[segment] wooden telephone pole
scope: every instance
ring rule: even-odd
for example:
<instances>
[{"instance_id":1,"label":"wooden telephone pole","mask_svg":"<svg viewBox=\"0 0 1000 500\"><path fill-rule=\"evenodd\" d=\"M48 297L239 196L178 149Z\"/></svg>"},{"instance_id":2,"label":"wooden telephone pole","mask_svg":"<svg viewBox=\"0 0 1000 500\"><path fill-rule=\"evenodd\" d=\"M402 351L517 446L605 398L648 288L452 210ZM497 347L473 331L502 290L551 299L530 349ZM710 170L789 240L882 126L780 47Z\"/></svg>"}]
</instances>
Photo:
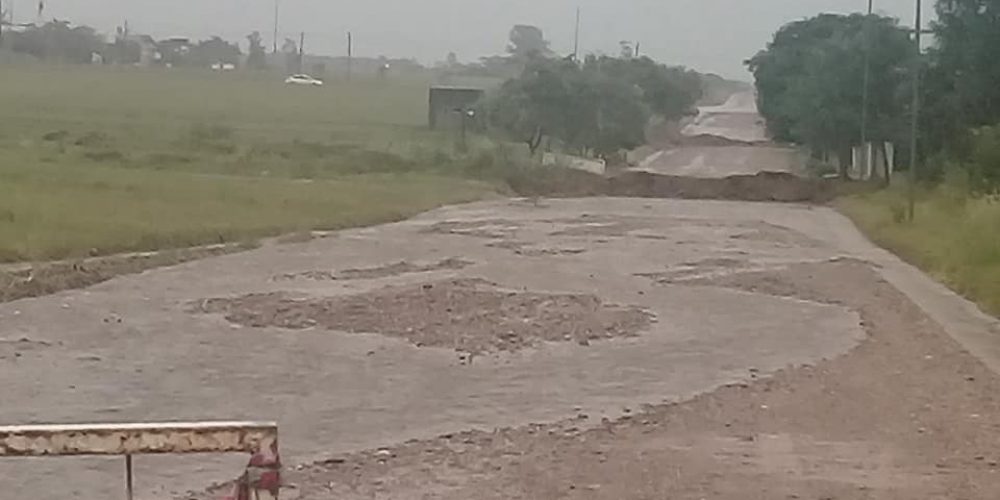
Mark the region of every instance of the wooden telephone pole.
<instances>
[{"instance_id":1,"label":"wooden telephone pole","mask_svg":"<svg viewBox=\"0 0 1000 500\"><path fill-rule=\"evenodd\" d=\"M352 32L348 31L347 34L347 79L349 82L352 78L353 50L353 37Z\"/></svg>"},{"instance_id":2,"label":"wooden telephone pole","mask_svg":"<svg viewBox=\"0 0 1000 500\"><path fill-rule=\"evenodd\" d=\"M869 112L871 68L872 34L871 26L873 11L873 4L874 0L869 0L868 5L867 17L864 24L865 54L862 100L861 133L861 144L865 157L865 169L869 167L868 163L870 159L868 144L869 140L868 128ZM887 173L885 182L889 182Z\"/></svg>"},{"instance_id":3,"label":"wooden telephone pole","mask_svg":"<svg viewBox=\"0 0 1000 500\"><path fill-rule=\"evenodd\" d=\"M574 50L573 57L574 61L578 61L579 51L580 20L581 16L581 11L580 7L577 7L576 12L576 20L574 36Z\"/></svg>"},{"instance_id":4,"label":"wooden telephone pole","mask_svg":"<svg viewBox=\"0 0 1000 500\"><path fill-rule=\"evenodd\" d=\"M298 73L304 73L304 58L305 50L304 52L305 36L305 32L301 32L300 35L299 49L298 58Z\"/></svg>"},{"instance_id":5,"label":"wooden telephone pole","mask_svg":"<svg viewBox=\"0 0 1000 500\"><path fill-rule=\"evenodd\" d=\"M278 52L279 21L279 0L274 0L274 14L273 37L273 54L277 54Z\"/></svg>"},{"instance_id":6,"label":"wooden telephone pole","mask_svg":"<svg viewBox=\"0 0 1000 500\"><path fill-rule=\"evenodd\" d=\"M916 0L916 6L914 30L914 51L912 67L912 85L911 134L909 175L910 179L909 186L908 214L910 222L915 219L915 207L918 159L919 143L919 124L921 100L920 95L922 60L921 36L923 31L922 20L922 0Z\"/></svg>"}]
</instances>

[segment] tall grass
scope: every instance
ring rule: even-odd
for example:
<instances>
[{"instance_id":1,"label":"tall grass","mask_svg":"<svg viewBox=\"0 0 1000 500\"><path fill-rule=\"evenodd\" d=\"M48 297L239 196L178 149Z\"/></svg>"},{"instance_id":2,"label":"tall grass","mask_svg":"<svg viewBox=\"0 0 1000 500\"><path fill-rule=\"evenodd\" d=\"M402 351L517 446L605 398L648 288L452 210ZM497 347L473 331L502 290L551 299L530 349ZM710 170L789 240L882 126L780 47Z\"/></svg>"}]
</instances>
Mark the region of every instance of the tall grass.
<instances>
[{"instance_id":1,"label":"tall grass","mask_svg":"<svg viewBox=\"0 0 1000 500\"><path fill-rule=\"evenodd\" d=\"M976 301L993 314L1000 315L1000 203L990 198L969 198L964 190L949 181L931 191L922 191L916 206L916 221L908 222L900 215L905 212L906 202L905 192L900 188L841 199L841 209L850 217L876 242L925 270L958 292Z\"/></svg>"},{"instance_id":2,"label":"tall grass","mask_svg":"<svg viewBox=\"0 0 1000 500\"><path fill-rule=\"evenodd\" d=\"M475 200L492 191L490 186L472 181L424 174L357 175L338 179L311 181L199 176L185 173L132 170L94 166L74 171L61 166L38 165L30 170L0 166L0 261L43 260L131 250L148 250L244 240L298 230L322 228L332 229L392 221L444 204Z\"/></svg>"},{"instance_id":3,"label":"tall grass","mask_svg":"<svg viewBox=\"0 0 1000 500\"><path fill-rule=\"evenodd\" d=\"M454 137L425 130L427 83L418 81L385 81L333 82L322 88L289 87L265 74L47 66L4 66L0 80L0 261L41 260L122 251L159 249L247 239L310 228L336 228L394 220L445 203L471 201L496 190L495 186L474 179L499 179L495 165L476 176L477 154L459 158L452 154Z\"/></svg>"}]
</instances>

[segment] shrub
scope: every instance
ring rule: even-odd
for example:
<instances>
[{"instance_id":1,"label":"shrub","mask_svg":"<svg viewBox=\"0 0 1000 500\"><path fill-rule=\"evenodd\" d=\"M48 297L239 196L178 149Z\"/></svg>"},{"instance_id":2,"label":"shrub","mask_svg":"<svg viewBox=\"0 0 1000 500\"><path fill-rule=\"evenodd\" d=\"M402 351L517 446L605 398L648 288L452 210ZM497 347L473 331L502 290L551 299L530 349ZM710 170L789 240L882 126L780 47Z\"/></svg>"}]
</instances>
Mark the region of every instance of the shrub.
<instances>
[{"instance_id":1,"label":"shrub","mask_svg":"<svg viewBox=\"0 0 1000 500\"><path fill-rule=\"evenodd\" d=\"M44 141L53 142L63 141L69 136L69 132L65 130L55 130L57 131L52 131L45 134L41 137Z\"/></svg>"},{"instance_id":2,"label":"shrub","mask_svg":"<svg viewBox=\"0 0 1000 500\"><path fill-rule=\"evenodd\" d=\"M95 131L90 131L79 138L73 143L77 146L91 148L104 148L109 146L112 141L110 136L106 133Z\"/></svg>"},{"instance_id":3,"label":"shrub","mask_svg":"<svg viewBox=\"0 0 1000 500\"><path fill-rule=\"evenodd\" d=\"M101 150L99 151L88 151L83 154L84 158L92 161L101 162L120 162L126 159L125 155L121 152L116 150Z\"/></svg>"},{"instance_id":4,"label":"shrub","mask_svg":"<svg viewBox=\"0 0 1000 500\"><path fill-rule=\"evenodd\" d=\"M989 127L983 127L973 132L973 148L971 160L969 166L969 173L972 189L981 194L995 195L1000 194L1000 125Z\"/></svg>"},{"instance_id":5,"label":"shrub","mask_svg":"<svg viewBox=\"0 0 1000 500\"><path fill-rule=\"evenodd\" d=\"M199 150L224 154L231 154L235 152L237 147L234 141L235 137L235 129L224 125L199 123L191 127L187 134L186 141L190 147Z\"/></svg>"}]
</instances>

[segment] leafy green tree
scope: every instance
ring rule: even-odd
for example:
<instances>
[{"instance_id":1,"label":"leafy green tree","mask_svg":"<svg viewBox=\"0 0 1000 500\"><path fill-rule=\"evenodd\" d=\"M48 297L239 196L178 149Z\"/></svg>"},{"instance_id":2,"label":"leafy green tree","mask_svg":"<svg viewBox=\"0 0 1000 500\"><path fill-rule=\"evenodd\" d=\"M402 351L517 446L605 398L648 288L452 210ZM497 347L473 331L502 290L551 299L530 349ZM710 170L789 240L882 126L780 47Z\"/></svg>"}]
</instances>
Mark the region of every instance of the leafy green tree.
<instances>
[{"instance_id":1,"label":"leafy green tree","mask_svg":"<svg viewBox=\"0 0 1000 500\"><path fill-rule=\"evenodd\" d=\"M526 143L533 154L546 138L554 140L566 147L588 154L606 155L625 149L637 147L644 142L644 131L650 117L650 111L643 99L643 90L621 75L598 64L596 58L592 58L590 63L581 66L570 60L539 59L530 64L521 76L507 81L486 105L491 124L515 139Z\"/></svg>"},{"instance_id":2,"label":"leafy green tree","mask_svg":"<svg viewBox=\"0 0 1000 500\"><path fill-rule=\"evenodd\" d=\"M23 31L8 34L10 47L13 51L32 55L40 59L61 62L90 64L93 54L100 54L104 52L105 42L94 29L86 26L71 26L68 22L60 21L53 21L38 27L30 27Z\"/></svg>"},{"instance_id":3,"label":"leafy green tree","mask_svg":"<svg viewBox=\"0 0 1000 500\"><path fill-rule=\"evenodd\" d=\"M506 81L488 103L488 111L492 124L507 133L516 140L526 143L533 155L537 150L545 137L564 137L567 133L567 112L574 104L569 88L569 81L580 69L572 62L554 61L539 61L529 66L520 77Z\"/></svg>"},{"instance_id":4,"label":"leafy green tree","mask_svg":"<svg viewBox=\"0 0 1000 500\"><path fill-rule=\"evenodd\" d=\"M135 64L140 62L142 55L142 48L138 41L127 39L123 36L118 36L113 44L111 44L106 48L104 53L105 61L111 63L127 65Z\"/></svg>"},{"instance_id":5,"label":"leafy green tree","mask_svg":"<svg viewBox=\"0 0 1000 500\"><path fill-rule=\"evenodd\" d=\"M627 80L595 68L585 67L571 83L570 90L576 104L569 114L567 133L563 138L571 147L575 147L585 152L591 151L601 158L625 149L633 149L645 143L645 129L650 117L650 112L643 100L643 91Z\"/></svg>"},{"instance_id":6,"label":"leafy green tree","mask_svg":"<svg viewBox=\"0 0 1000 500\"><path fill-rule=\"evenodd\" d=\"M966 122L972 125L994 124L1000 120L1000 41L1000 0L937 0L938 21L934 27L938 42L936 57L939 69L950 77L958 98L959 111Z\"/></svg>"},{"instance_id":7,"label":"leafy green tree","mask_svg":"<svg viewBox=\"0 0 1000 500\"><path fill-rule=\"evenodd\" d=\"M619 41L620 53L620 58L626 60L631 59L636 56L636 52L632 41Z\"/></svg>"},{"instance_id":8,"label":"leafy green tree","mask_svg":"<svg viewBox=\"0 0 1000 500\"><path fill-rule=\"evenodd\" d=\"M634 85L640 89L643 102L656 114L670 120L679 118L692 111L702 94L702 82L699 74L681 67L668 67L647 57L614 58L605 56L588 56L585 60L585 66L617 77Z\"/></svg>"},{"instance_id":9,"label":"leafy green tree","mask_svg":"<svg viewBox=\"0 0 1000 500\"><path fill-rule=\"evenodd\" d=\"M926 110L922 126L922 135L930 152L945 150L954 155L967 156L973 146L968 129L1000 123L1000 10L1000 0L938 0L936 4L937 20L933 26L937 42L931 53L923 94Z\"/></svg>"},{"instance_id":10,"label":"leafy green tree","mask_svg":"<svg viewBox=\"0 0 1000 500\"><path fill-rule=\"evenodd\" d=\"M509 36L509 42L507 50L512 58L522 61L528 61L535 58L544 57L550 57L552 52L542 30L536 26L526 25L516 25L511 30Z\"/></svg>"},{"instance_id":11,"label":"leafy green tree","mask_svg":"<svg viewBox=\"0 0 1000 500\"><path fill-rule=\"evenodd\" d=\"M242 53L238 45L226 41L219 37L215 36L207 40L203 40L190 49L189 59L194 65L202 67L209 67L217 63L238 65Z\"/></svg>"},{"instance_id":12,"label":"leafy green tree","mask_svg":"<svg viewBox=\"0 0 1000 500\"><path fill-rule=\"evenodd\" d=\"M871 72L869 110L869 139L879 141L899 139L905 100L898 93L909 76L906 69L912 55L912 47L907 31L899 27L895 19L877 16L823 14L813 18L788 24L780 29L769 46L747 62L756 79L760 112L767 120L770 133L777 140L801 143L820 153L832 153L840 157L844 176L851 152L851 146L860 143L865 52L871 46Z\"/></svg>"},{"instance_id":13,"label":"leafy green tree","mask_svg":"<svg viewBox=\"0 0 1000 500\"><path fill-rule=\"evenodd\" d=\"M967 164L973 188L977 193L995 195L1000 193L1000 126L990 126L977 129L972 133L971 159Z\"/></svg>"},{"instance_id":14,"label":"leafy green tree","mask_svg":"<svg viewBox=\"0 0 1000 500\"><path fill-rule=\"evenodd\" d=\"M285 38L281 50L285 60L286 72L288 74L300 73L302 70L302 58L296 41L290 38Z\"/></svg>"},{"instance_id":15,"label":"leafy green tree","mask_svg":"<svg viewBox=\"0 0 1000 500\"><path fill-rule=\"evenodd\" d=\"M262 69L266 68L267 64L266 49L260 32L256 31L247 36L248 44L248 53L247 66L252 69Z\"/></svg>"},{"instance_id":16,"label":"leafy green tree","mask_svg":"<svg viewBox=\"0 0 1000 500\"><path fill-rule=\"evenodd\" d=\"M0 2L0 23L0 48L4 47L5 41L6 30L5 26L11 23L9 9L4 7L7 5L1 1Z\"/></svg>"}]
</instances>

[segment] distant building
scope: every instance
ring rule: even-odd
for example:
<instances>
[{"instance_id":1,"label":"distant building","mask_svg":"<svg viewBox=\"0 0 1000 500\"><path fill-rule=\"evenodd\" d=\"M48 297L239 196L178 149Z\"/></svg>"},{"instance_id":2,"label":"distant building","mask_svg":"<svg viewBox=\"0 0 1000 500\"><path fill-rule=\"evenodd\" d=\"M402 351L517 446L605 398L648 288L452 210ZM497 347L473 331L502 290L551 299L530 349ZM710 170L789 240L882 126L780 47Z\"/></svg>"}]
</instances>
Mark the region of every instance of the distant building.
<instances>
[{"instance_id":1,"label":"distant building","mask_svg":"<svg viewBox=\"0 0 1000 500\"><path fill-rule=\"evenodd\" d=\"M456 129L461 127L464 113L475 105L484 95L485 91L479 88L444 86L435 86L430 88L429 95L429 115L428 119L430 128L435 129Z\"/></svg>"},{"instance_id":2,"label":"distant building","mask_svg":"<svg viewBox=\"0 0 1000 500\"><path fill-rule=\"evenodd\" d=\"M136 44L139 48L139 58L137 64L138 66L147 67L159 63L162 58L157 42L150 35L129 35L125 40L129 43Z\"/></svg>"},{"instance_id":3,"label":"distant building","mask_svg":"<svg viewBox=\"0 0 1000 500\"><path fill-rule=\"evenodd\" d=\"M192 44L189 38L174 37L163 40L158 43L158 48L165 59L170 54L185 55L191 52Z\"/></svg>"}]
</instances>

